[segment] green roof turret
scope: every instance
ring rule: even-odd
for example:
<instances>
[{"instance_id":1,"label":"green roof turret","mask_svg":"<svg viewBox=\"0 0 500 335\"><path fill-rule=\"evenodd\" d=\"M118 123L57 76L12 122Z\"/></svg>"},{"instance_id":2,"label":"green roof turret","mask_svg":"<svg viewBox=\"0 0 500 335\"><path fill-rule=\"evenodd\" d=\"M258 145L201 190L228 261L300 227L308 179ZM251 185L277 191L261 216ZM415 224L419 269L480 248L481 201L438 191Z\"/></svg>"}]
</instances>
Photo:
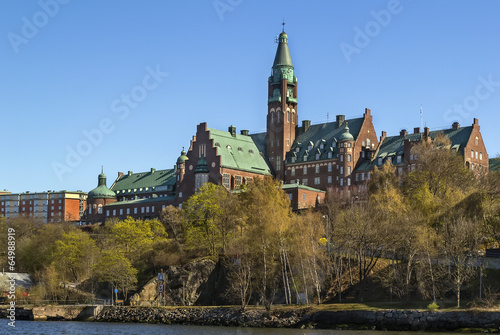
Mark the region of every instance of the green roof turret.
<instances>
[{"instance_id":1,"label":"green roof turret","mask_svg":"<svg viewBox=\"0 0 500 335\"><path fill-rule=\"evenodd\" d=\"M354 138L352 134L350 134L348 124L346 121L345 130L344 128L344 133L340 136L339 141L340 142L350 141L354 141Z\"/></svg>"},{"instance_id":2,"label":"green roof turret","mask_svg":"<svg viewBox=\"0 0 500 335\"><path fill-rule=\"evenodd\" d=\"M92 190L88 193L88 198L116 198L116 194L112 191L106 186L106 175L102 172L100 173L98 177L98 186Z\"/></svg>"},{"instance_id":3,"label":"green roof turret","mask_svg":"<svg viewBox=\"0 0 500 335\"><path fill-rule=\"evenodd\" d=\"M184 162L190 159L186 156L186 153L183 148L182 152L181 150L181 155L179 156L177 160L177 164L179 164L186 163Z\"/></svg>"},{"instance_id":4,"label":"green roof turret","mask_svg":"<svg viewBox=\"0 0 500 335\"><path fill-rule=\"evenodd\" d=\"M278 47L274 61L273 66L273 68L280 66L285 66L293 68L293 65L288 45L288 37L287 35L284 31L279 35L278 40Z\"/></svg>"},{"instance_id":5,"label":"green roof turret","mask_svg":"<svg viewBox=\"0 0 500 335\"><path fill-rule=\"evenodd\" d=\"M272 69L272 73L269 80L273 83L278 83L285 79L290 83L296 83L297 80L294 74L294 69L288 45L288 35L284 31L279 35L278 40L278 46L275 57Z\"/></svg>"},{"instance_id":6,"label":"green roof turret","mask_svg":"<svg viewBox=\"0 0 500 335\"><path fill-rule=\"evenodd\" d=\"M197 165L194 171L194 173L208 173L209 171L207 162L204 156L202 154L197 163Z\"/></svg>"}]
</instances>

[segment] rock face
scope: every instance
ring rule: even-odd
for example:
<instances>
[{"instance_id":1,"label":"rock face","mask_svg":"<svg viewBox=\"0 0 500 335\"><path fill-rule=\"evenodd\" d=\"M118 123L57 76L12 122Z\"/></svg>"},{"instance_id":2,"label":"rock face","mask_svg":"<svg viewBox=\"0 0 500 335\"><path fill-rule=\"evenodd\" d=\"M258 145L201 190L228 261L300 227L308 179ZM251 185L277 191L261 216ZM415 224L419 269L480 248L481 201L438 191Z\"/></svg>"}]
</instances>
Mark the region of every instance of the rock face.
<instances>
[{"instance_id":1,"label":"rock face","mask_svg":"<svg viewBox=\"0 0 500 335\"><path fill-rule=\"evenodd\" d=\"M180 308L175 309L158 307L105 307L101 313L96 317L96 321L127 322L137 322L226 326L249 327L291 327L358 329L417 330L453 331L462 328L479 328L500 331L500 312L476 312L472 311L456 312L432 312L412 310L360 311L324 311L312 312L306 308L299 308L291 310L280 310L276 309L269 312L263 310L243 311L237 308L208 307Z\"/></svg>"},{"instance_id":2,"label":"rock face","mask_svg":"<svg viewBox=\"0 0 500 335\"><path fill-rule=\"evenodd\" d=\"M208 259L200 259L187 264L184 266L171 266L163 269L166 276L165 285L165 297L163 302L159 302L158 287L158 282L156 277L151 279L140 291L132 296L130 300L132 306L147 306L168 305L172 306L211 305L221 302L217 297L222 295L224 276L221 272L224 272L220 264Z\"/></svg>"}]
</instances>

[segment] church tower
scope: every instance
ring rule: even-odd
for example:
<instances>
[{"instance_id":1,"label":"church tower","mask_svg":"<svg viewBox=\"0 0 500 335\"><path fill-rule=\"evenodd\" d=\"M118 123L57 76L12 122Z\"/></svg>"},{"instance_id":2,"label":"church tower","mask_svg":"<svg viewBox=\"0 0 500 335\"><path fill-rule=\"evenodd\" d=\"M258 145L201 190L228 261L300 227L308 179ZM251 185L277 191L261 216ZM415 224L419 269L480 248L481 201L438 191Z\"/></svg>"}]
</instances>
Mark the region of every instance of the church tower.
<instances>
[{"instance_id":1,"label":"church tower","mask_svg":"<svg viewBox=\"0 0 500 335\"><path fill-rule=\"evenodd\" d=\"M266 149L268 157L276 177L280 179L284 179L284 168L283 164L286 154L289 150L295 139L295 131L298 123L297 108L297 79L294 74L294 70L288 46L288 37L283 28L283 32L279 35L278 46L272 69L272 73L268 80L268 101L267 130Z\"/></svg>"}]
</instances>

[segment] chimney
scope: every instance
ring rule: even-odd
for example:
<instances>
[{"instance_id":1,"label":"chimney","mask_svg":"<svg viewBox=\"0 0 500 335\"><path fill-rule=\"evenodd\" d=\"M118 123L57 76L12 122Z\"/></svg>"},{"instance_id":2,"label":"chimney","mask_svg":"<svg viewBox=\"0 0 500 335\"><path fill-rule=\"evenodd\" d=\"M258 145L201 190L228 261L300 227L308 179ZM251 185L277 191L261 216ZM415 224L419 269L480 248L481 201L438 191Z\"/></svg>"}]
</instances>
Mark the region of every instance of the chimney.
<instances>
[{"instance_id":1,"label":"chimney","mask_svg":"<svg viewBox=\"0 0 500 335\"><path fill-rule=\"evenodd\" d=\"M408 135L408 133L406 129L402 129L400 132L400 138L402 138Z\"/></svg>"},{"instance_id":2,"label":"chimney","mask_svg":"<svg viewBox=\"0 0 500 335\"><path fill-rule=\"evenodd\" d=\"M249 130L241 130L241 135L248 136L249 134Z\"/></svg>"},{"instance_id":3,"label":"chimney","mask_svg":"<svg viewBox=\"0 0 500 335\"><path fill-rule=\"evenodd\" d=\"M386 131L382 131L382 134L380 138L380 142L381 142L385 139L387 135Z\"/></svg>"},{"instance_id":4,"label":"chimney","mask_svg":"<svg viewBox=\"0 0 500 335\"><path fill-rule=\"evenodd\" d=\"M415 127L414 130L414 134L419 134L420 132L420 127Z\"/></svg>"},{"instance_id":5,"label":"chimney","mask_svg":"<svg viewBox=\"0 0 500 335\"><path fill-rule=\"evenodd\" d=\"M345 115L338 115L336 116L337 128L340 128L341 126L345 121Z\"/></svg>"},{"instance_id":6,"label":"chimney","mask_svg":"<svg viewBox=\"0 0 500 335\"><path fill-rule=\"evenodd\" d=\"M479 119L475 118L473 120L473 126L478 126L479 124L478 125L478 120Z\"/></svg>"},{"instance_id":7,"label":"chimney","mask_svg":"<svg viewBox=\"0 0 500 335\"><path fill-rule=\"evenodd\" d=\"M124 174L123 172L118 172L118 178L122 177Z\"/></svg>"},{"instance_id":8,"label":"chimney","mask_svg":"<svg viewBox=\"0 0 500 335\"><path fill-rule=\"evenodd\" d=\"M429 136L429 128L428 127L424 127L424 135L425 137Z\"/></svg>"},{"instance_id":9,"label":"chimney","mask_svg":"<svg viewBox=\"0 0 500 335\"><path fill-rule=\"evenodd\" d=\"M371 115L371 110L369 108L365 108L365 116L367 116Z\"/></svg>"},{"instance_id":10,"label":"chimney","mask_svg":"<svg viewBox=\"0 0 500 335\"><path fill-rule=\"evenodd\" d=\"M231 134L234 138L236 135L236 127L232 125L228 127L228 132L231 133Z\"/></svg>"},{"instance_id":11,"label":"chimney","mask_svg":"<svg viewBox=\"0 0 500 335\"><path fill-rule=\"evenodd\" d=\"M455 130L459 129L460 127L460 126L459 122L454 122L452 125L452 129Z\"/></svg>"},{"instance_id":12,"label":"chimney","mask_svg":"<svg viewBox=\"0 0 500 335\"><path fill-rule=\"evenodd\" d=\"M152 174L155 173L156 169L155 168L151 168L151 171L150 171Z\"/></svg>"},{"instance_id":13,"label":"chimney","mask_svg":"<svg viewBox=\"0 0 500 335\"><path fill-rule=\"evenodd\" d=\"M302 130L304 134L309 128L311 124L311 121L309 120L303 120L302 123Z\"/></svg>"},{"instance_id":14,"label":"chimney","mask_svg":"<svg viewBox=\"0 0 500 335\"><path fill-rule=\"evenodd\" d=\"M130 176L134 173L132 171L128 171L128 176Z\"/></svg>"}]
</instances>

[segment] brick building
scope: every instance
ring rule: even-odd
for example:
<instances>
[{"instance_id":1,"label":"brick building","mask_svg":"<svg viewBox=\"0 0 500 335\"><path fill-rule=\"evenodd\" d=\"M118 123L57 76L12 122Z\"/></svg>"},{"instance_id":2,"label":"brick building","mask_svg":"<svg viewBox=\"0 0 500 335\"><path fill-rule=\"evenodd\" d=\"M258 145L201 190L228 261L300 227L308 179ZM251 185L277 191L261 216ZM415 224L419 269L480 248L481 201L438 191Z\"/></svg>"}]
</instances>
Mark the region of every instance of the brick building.
<instances>
[{"instance_id":1,"label":"brick building","mask_svg":"<svg viewBox=\"0 0 500 335\"><path fill-rule=\"evenodd\" d=\"M43 223L54 222L73 222L77 223L81 221L84 216L86 208L87 193L80 191L73 192L64 190L62 191L33 192L17 193L3 192L0 196L0 215L9 218L15 218L21 216L29 216L41 219Z\"/></svg>"},{"instance_id":2,"label":"brick building","mask_svg":"<svg viewBox=\"0 0 500 335\"><path fill-rule=\"evenodd\" d=\"M100 176L98 188L89 193L89 220L103 222L106 218L115 217L122 218L128 216L147 218L159 216L161 209L170 204L180 206L206 182L222 185L229 191L237 189L244 183L250 183L253 179L271 175L283 181L283 189L290 197L292 208L296 210L317 205L323 201L328 190L342 193L365 188L373 168L389 161L397 167L398 173L405 173L415 168L416 155L410 149L420 141L432 141L439 133L447 136L451 142L451 149L463 155L465 166L474 170L487 172L489 159L481 135L478 120L474 118L472 126L462 127L456 122L448 129L430 132L427 127L422 131L417 127L411 135L405 129L397 136L388 136L384 131L379 139L376 134L370 109L365 109L363 117L346 119L345 115L337 115L335 121L313 125L306 119L299 125L298 108L298 83L288 45L288 35L283 31L279 36L277 49L268 83L266 123L266 133L251 134L246 130L237 131L231 124L226 131L209 128L205 122L199 124L186 153L183 149L174 169L147 172L136 174L130 172L126 175L120 173L110 189L103 190Z\"/></svg>"}]
</instances>

